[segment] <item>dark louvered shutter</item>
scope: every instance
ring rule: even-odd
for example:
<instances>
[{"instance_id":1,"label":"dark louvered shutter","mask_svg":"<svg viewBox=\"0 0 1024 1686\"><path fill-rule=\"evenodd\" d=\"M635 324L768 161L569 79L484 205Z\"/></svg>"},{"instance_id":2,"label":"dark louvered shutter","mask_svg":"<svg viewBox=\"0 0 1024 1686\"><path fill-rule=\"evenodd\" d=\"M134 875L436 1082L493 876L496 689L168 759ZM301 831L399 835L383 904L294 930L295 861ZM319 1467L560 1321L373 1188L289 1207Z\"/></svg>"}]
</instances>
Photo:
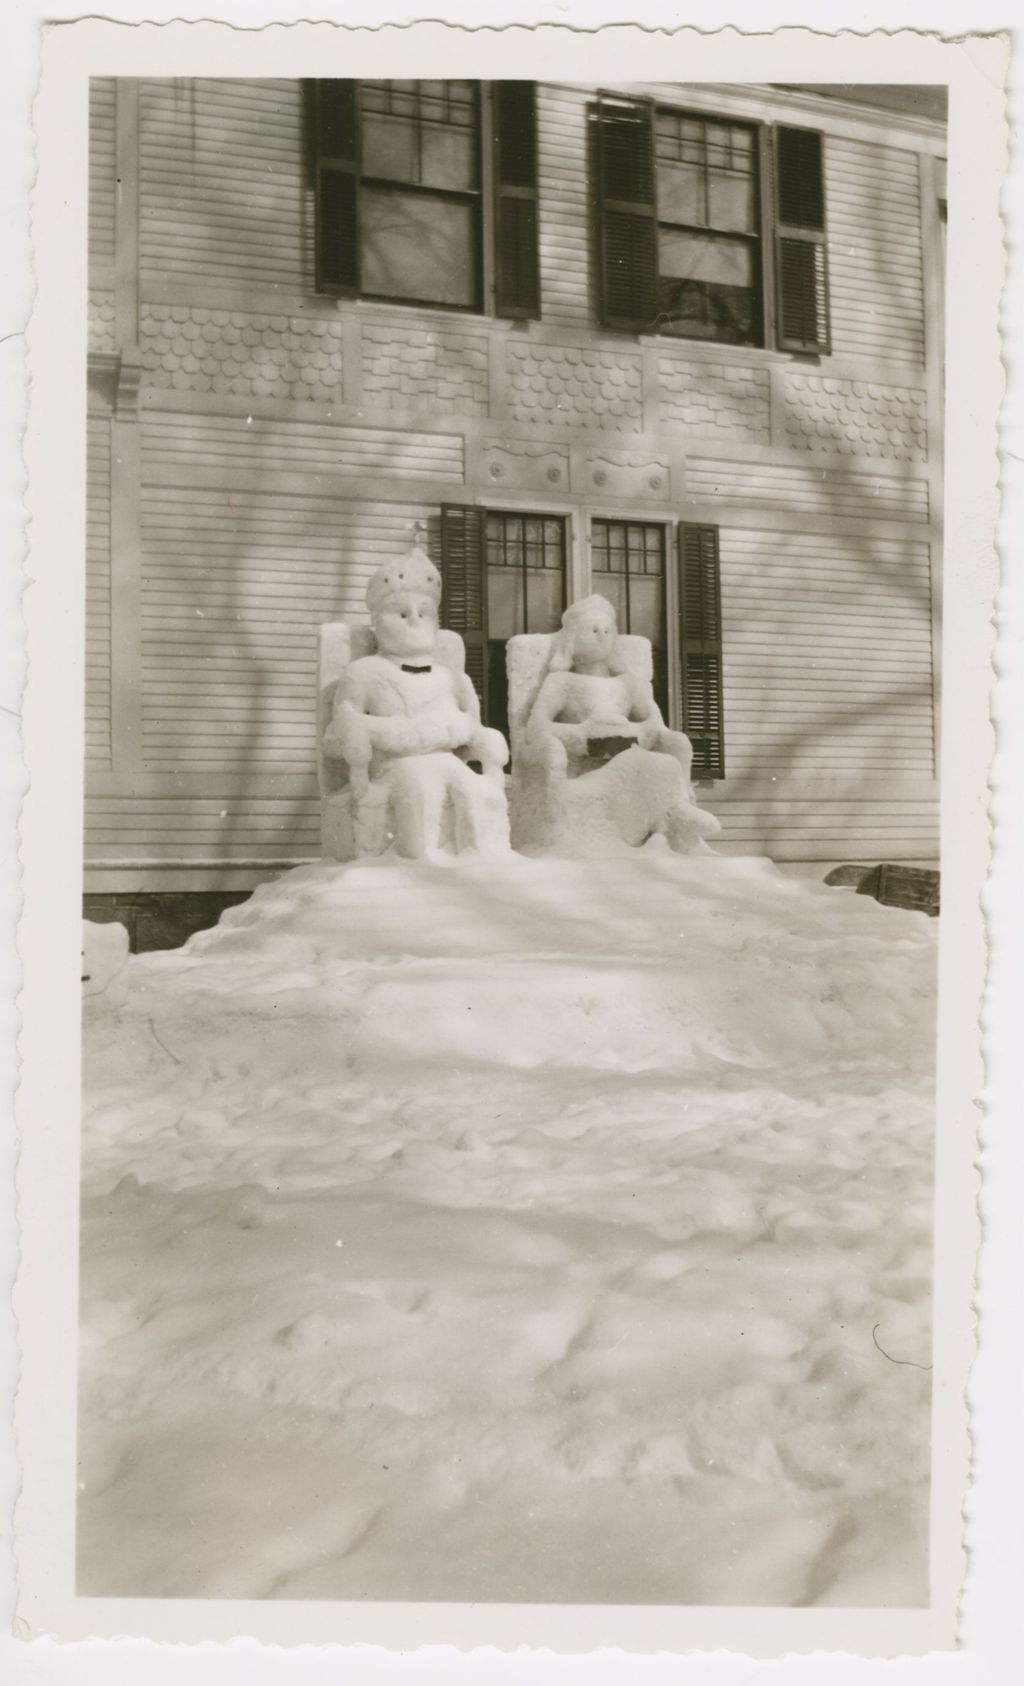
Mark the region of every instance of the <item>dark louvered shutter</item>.
<instances>
[{"instance_id":1,"label":"dark louvered shutter","mask_svg":"<svg viewBox=\"0 0 1024 1686\"><path fill-rule=\"evenodd\" d=\"M485 719L487 712L487 608L484 575L485 511L474 506L443 505L441 513L442 574L442 625L462 635L466 650L466 670L478 694Z\"/></svg>"},{"instance_id":2,"label":"dark louvered shutter","mask_svg":"<svg viewBox=\"0 0 1024 1686\"><path fill-rule=\"evenodd\" d=\"M721 778L725 776L721 608L718 527L682 523L679 528L679 600L681 607L680 641L682 725L693 746L693 778Z\"/></svg>"},{"instance_id":3,"label":"dark louvered shutter","mask_svg":"<svg viewBox=\"0 0 1024 1686\"><path fill-rule=\"evenodd\" d=\"M539 279L536 96L535 83L527 81L498 81L494 83L495 240L496 314L505 318L534 319L540 316L540 288Z\"/></svg>"},{"instance_id":4,"label":"dark louvered shutter","mask_svg":"<svg viewBox=\"0 0 1024 1686\"><path fill-rule=\"evenodd\" d=\"M338 295L357 295L360 282L359 247L359 139L357 84L354 80L322 79L315 82L315 123L316 169L315 173L317 290Z\"/></svg>"},{"instance_id":5,"label":"dark louvered shutter","mask_svg":"<svg viewBox=\"0 0 1024 1686\"><path fill-rule=\"evenodd\" d=\"M823 135L815 130L778 126L775 131L775 236L777 324L777 345L783 350L826 353L830 348Z\"/></svg>"},{"instance_id":6,"label":"dark louvered shutter","mask_svg":"<svg viewBox=\"0 0 1024 1686\"><path fill-rule=\"evenodd\" d=\"M600 309L603 326L638 332L653 329L658 309L658 238L652 105L647 102L602 95L590 109L593 179L600 272Z\"/></svg>"}]
</instances>

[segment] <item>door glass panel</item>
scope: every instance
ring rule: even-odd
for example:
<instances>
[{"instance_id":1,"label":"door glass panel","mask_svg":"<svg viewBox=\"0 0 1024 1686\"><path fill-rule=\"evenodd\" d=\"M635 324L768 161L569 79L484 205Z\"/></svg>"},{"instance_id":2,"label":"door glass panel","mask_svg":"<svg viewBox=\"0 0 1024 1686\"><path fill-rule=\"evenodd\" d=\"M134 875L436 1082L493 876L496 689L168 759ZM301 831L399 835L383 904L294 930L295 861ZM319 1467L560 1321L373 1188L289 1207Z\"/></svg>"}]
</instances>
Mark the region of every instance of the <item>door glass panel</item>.
<instances>
[{"instance_id":1,"label":"door glass panel","mask_svg":"<svg viewBox=\"0 0 1024 1686\"><path fill-rule=\"evenodd\" d=\"M552 632L558 630L563 609L563 579L561 571L545 568L528 570L527 579L527 631L533 633Z\"/></svg>"},{"instance_id":2,"label":"door glass panel","mask_svg":"<svg viewBox=\"0 0 1024 1686\"><path fill-rule=\"evenodd\" d=\"M490 639L504 641L526 629L523 623L523 580L519 570L505 567L490 567L488 571L488 631Z\"/></svg>"},{"instance_id":3,"label":"door glass panel","mask_svg":"<svg viewBox=\"0 0 1024 1686\"><path fill-rule=\"evenodd\" d=\"M630 631L649 639L653 646L660 646L664 640L664 596L663 583L659 578L650 576L633 576L630 581Z\"/></svg>"}]
</instances>

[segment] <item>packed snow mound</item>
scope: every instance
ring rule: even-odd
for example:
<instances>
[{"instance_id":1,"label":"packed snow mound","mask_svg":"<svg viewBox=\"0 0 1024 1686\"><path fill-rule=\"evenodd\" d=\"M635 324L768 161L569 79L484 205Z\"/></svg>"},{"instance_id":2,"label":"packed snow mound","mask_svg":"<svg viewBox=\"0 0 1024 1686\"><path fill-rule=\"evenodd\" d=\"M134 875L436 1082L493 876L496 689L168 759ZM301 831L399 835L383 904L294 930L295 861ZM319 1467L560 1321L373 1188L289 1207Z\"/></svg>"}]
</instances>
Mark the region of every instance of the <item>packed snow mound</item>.
<instances>
[{"instance_id":1,"label":"packed snow mound","mask_svg":"<svg viewBox=\"0 0 1024 1686\"><path fill-rule=\"evenodd\" d=\"M376 860L305 867L265 886L178 952L135 958L86 1012L80 1591L126 1595L715 1603L906 1603L925 1600L935 926L924 917L781 874L765 861L682 857L648 848L625 860Z\"/></svg>"}]
</instances>

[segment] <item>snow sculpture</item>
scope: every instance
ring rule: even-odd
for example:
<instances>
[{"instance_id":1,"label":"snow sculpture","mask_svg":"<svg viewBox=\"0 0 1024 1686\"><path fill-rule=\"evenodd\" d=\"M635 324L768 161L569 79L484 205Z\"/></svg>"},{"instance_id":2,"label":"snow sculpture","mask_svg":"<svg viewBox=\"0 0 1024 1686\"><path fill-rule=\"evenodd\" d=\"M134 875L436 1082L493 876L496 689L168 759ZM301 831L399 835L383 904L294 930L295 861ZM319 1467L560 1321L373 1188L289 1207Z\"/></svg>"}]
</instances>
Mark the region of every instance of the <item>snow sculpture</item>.
<instances>
[{"instance_id":1,"label":"snow sculpture","mask_svg":"<svg viewBox=\"0 0 1024 1686\"><path fill-rule=\"evenodd\" d=\"M659 832L673 850L681 854L707 852L706 838L720 832L719 821L696 805L690 782L692 747L687 736L667 729L652 693L652 651L648 639L618 633L613 605L597 594L571 606L563 615L561 633L515 636L508 644L509 712L512 749L512 838L514 847L541 846L563 853L594 855L640 845Z\"/></svg>"},{"instance_id":2,"label":"snow sculpture","mask_svg":"<svg viewBox=\"0 0 1024 1686\"><path fill-rule=\"evenodd\" d=\"M460 635L437 628L442 579L418 543L406 557L385 562L371 580L366 594L373 629L336 624L321 627L319 763L324 854L340 860L383 853L393 844L400 856L417 857L444 846L494 855L508 852L509 825L502 770L509 754L501 734L481 725L479 701L464 668L465 652Z\"/></svg>"}]
</instances>

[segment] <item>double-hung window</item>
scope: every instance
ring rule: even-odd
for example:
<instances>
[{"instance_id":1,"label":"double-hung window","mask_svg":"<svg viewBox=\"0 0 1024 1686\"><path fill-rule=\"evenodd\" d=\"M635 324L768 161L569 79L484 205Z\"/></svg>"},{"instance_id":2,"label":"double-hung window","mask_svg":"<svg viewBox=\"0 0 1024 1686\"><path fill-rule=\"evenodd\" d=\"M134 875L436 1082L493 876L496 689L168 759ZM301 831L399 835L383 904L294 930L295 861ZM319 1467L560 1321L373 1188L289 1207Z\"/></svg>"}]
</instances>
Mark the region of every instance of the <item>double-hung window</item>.
<instances>
[{"instance_id":1,"label":"double-hung window","mask_svg":"<svg viewBox=\"0 0 1024 1686\"><path fill-rule=\"evenodd\" d=\"M656 171L658 196L658 320L660 331L723 343L751 345L762 343L761 257L757 135L753 126L713 121L659 108L655 114Z\"/></svg>"},{"instance_id":2,"label":"double-hung window","mask_svg":"<svg viewBox=\"0 0 1024 1686\"><path fill-rule=\"evenodd\" d=\"M593 517L591 521L591 589L612 601L620 630L647 638L652 645L654 694L666 722L675 717L692 741L694 778L722 778L725 772L724 741L722 633L718 528L681 522L676 528L677 566L673 608L678 628L678 664L675 677L676 710L672 707L670 682L669 595L667 589L669 528L664 523Z\"/></svg>"},{"instance_id":3,"label":"double-hung window","mask_svg":"<svg viewBox=\"0 0 1024 1686\"><path fill-rule=\"evenodd\" d=\"M602 94L590 108L592 193L596 216L600 318L607 328L818 354L830 350L823 137L819 131L782 125L766 126L691 112L624 95Z\"/></svg>"},{"instance_id":4,"label":"double-hung window","mask_svg":"<svg viewBox=\"0 0 1024 1686\"><path fill-rule=\"evenodd\" d=\"M668 662L665 575L665 527L662 523L594 518L591 522L591 562L593 591L607 598L615 608L619 631L643 636L651 642L653 657L653 679L655 699L667 719L669 711Z\"/></svg>"},{"instance_id":5,"label":"double-hung window","mask_svg":"<svg viewBox=\"0 0 1024 1686\"><path fill-rule=\"evenodd\" d=\"M358 91L360 130L360 229L361 290L368 296L409 302L428 302L471 309L479 308L481 199L478 86L473 81L362 81Z\"/></svg>"},{"instance_id":6,"label":"double-hung window","mask_svg":"<svg viewBox=\"0 0 1024 1686\"><path fill-rule=\"evenodd\" d=\"M336 295L476 312L492 309L499 315L530 317L540 313L537 243L536 126L534 85L526 81L486 84L468 80L322 80L312 83L315 145L316 261L318 291Z\"/></svg>"},{"instance_id":7,"label":"double-hung window","mask_svg":"<svg viewBox=\"0 0 1024 1686\"><path fill-rule=\"evenodd\" d=\"M442 622L462 635L466 649L466 668L479 693L485 721L508 733L505 651L507 640L520 633L555 632L566 604L567 576L566 518L542 512L487 510L476 506L444 505L441 512Z\"/></svg>"}]
</instances>

